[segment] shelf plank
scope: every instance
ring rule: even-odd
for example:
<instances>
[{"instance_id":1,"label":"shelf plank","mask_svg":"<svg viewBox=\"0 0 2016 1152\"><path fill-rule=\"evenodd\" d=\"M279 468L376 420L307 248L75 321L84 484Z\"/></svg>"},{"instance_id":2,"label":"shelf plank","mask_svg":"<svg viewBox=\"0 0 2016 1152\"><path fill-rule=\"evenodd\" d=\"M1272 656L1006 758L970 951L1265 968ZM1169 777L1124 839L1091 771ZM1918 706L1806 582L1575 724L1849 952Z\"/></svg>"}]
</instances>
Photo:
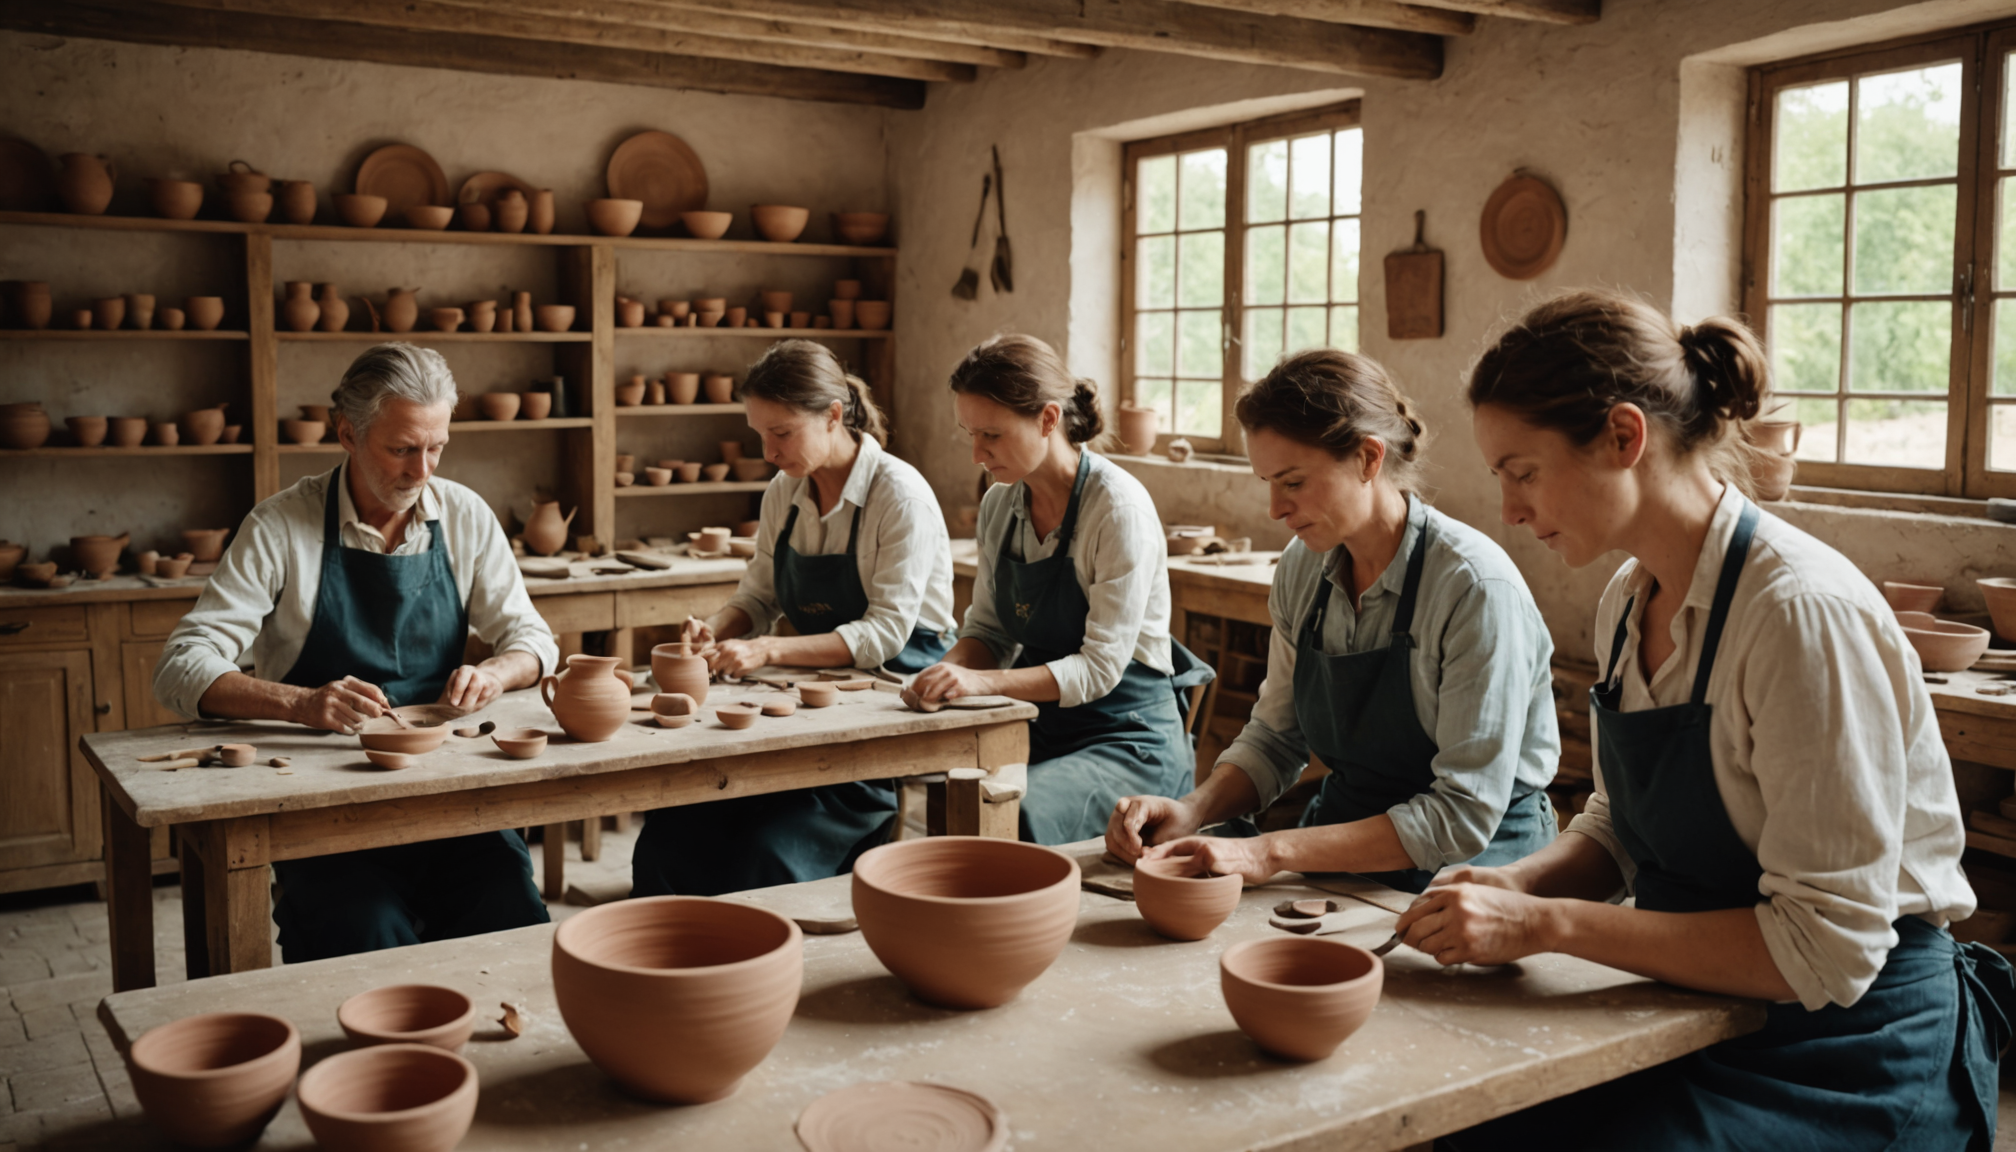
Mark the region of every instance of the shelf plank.
<instances>
[{"instance_id":1,"label":"shelf plank","mask_svg":"<svg viewBox=\"0 0 2016 1152\"><path fill-rule=\"evenodd\" d=\"M780 339L795 338L886 339L894 335L891 330L788 328L731 328L667 327L646 326L635 328L615 328L617 336L645 336L665 338L735 337Z\"/></svg>"},{"instance_id":2,"label":"shelf plank","mask_svg":"<svg viewBox=\"0 0 2016 1152\"><path fill-rule=\"evenodd\" d=\"M0 329L0 339L19 340L94 341L100 340L243 341L249 339L246 331L225 330L200 331L188 329L173 331L151 329L147 330Z\"/></svg>"},{"instance_id":3,"label":"shelf plank","mask_svg":"<svg viewBox=\"0 0 2016 1152\"><path fill-rule=\"evenodd\" d=\"M450 432L494 432L555 430L593 427L594 421L591 417L549 418L536 420L518 419L507 421L482 420L456 421L449 423Z\"/></svg>"},{"instance_id":4,"label":"shelf plank","mask_svg":"<svg viewBox=\"0 0 2016 1152\"><path fill-rule=\"evenodd\" d=\"M670 416L681 415L742 415L745 411L743 405L736 403L694 403L681 405L677 404L618 406L615 413L618 418Z\"/></svg>"},{"instance_id":5,"label":"shelf plank","mask_svg":"<svg viewBox=\"0 0 2016 1152\"><path fill-rule=\"evenodd\" d=\"M341 444L333 441L313 444L280 443L276 447L277 452L284 455L304 454L339 453L346 451Z\"/></svg>"},{"instance_id":6,"label":"shelf plank","mask_svg":"<svg viewBox=\"0 0 2016 1152\"><path fill-rule=\"evenodd\" d=\"M250 455L255 451L251 443L219 444L206 446L171 446L145 445L128 448L105 445L93 447L63 446L47 446L26 450L0 449L0 457L90 458L124 456L195 456Z\"/></svg>"},{"instance_id":7,"label":"shelf plank","mask_svg":"<svg viewBox=\"0 0 2016 1152\"><path fill-rule=\"evenodd\" d=\"M769 480L748 482L728 481L712 482L676 483L660 486L640 484L614 490L617 498L664 496L694 496L733 493L762 493L768 486Z\"/></svg>"},{"instance_id":8,"label":"shelf plank","mask_svg":"<svg viewBox=\"0 0 2016 1152\"><path fill-rule=\"evenodd\" d=\"M2011 839L1969 828L1965 832L1966 846L2009 857L2016 857L2016 840Z\"/></svg>"},{"instance_id":9,"label":"shelf plank","mask_svg":"<svg viewBox=\"0 0 2016 1152\"><path fill-rule=\"evenodd\" d=\"M446 332L416 329L408 332L343 331L339 332L275 332L275 338L282 342L379 342L394 340L428 343L438 342L555 343L585 343L592 340L591 332L514 332L508 333Z\"/></svg>"}]
</instances>

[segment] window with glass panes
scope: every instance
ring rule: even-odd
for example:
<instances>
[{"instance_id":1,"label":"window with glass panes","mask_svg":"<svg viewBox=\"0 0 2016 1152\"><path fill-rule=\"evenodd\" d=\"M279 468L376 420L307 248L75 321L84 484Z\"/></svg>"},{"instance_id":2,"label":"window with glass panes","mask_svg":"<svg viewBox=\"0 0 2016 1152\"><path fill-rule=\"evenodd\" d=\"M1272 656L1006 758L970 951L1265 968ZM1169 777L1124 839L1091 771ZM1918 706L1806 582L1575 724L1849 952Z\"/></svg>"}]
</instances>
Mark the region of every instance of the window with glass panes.
<instances>
[{"instance_id":1,"label":"window with glass panes","mask_svg":"<svg viewBox=\"0 0 2016 1152\"><path fill-rule=\"evenodd\" d=\"M2016 235L2004 237L2004 203L2016 203L2016 139L2007 102L2016 26L1999 26L1758 69L1753 75L1744 304L1769 349L1780 413L1801 421L1798 483L1950 496L2016 495Z\"/></svg>"},{"instance_id":2,"label":"window with glass panes","mask_svg":"<svg viewBox=\"0 0 2016 1152\"><path fill-rule=\"evenodd\" d=\"M1204 451L1243 452L1232 408L1244 386L1260 378L1286 354L1318 346L1357 349L1362 136L1355 102L1340 107L1131 144L1126 150L1126 238L1124 246L1122 396L1161 412L1161 442L1181 435Z\"/></svg>"}]
</instances>

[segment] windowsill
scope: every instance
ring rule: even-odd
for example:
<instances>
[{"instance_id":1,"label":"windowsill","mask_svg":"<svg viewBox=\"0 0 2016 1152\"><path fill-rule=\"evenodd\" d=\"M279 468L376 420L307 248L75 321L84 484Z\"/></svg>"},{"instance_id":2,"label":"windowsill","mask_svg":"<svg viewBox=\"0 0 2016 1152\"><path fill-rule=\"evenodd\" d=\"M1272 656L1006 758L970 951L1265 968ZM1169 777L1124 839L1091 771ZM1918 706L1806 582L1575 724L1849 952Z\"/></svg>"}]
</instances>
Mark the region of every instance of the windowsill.
<instances>
[{"instance_id":1,"label":"windowsill","mask_svg":"<svg viewBox=\"0 0 2016 1152\"><path fill-rule=\"evenodd\" d=\"M1851 508L1859 510L1907 514L1916 516L1931 515L1961 519L1980 520L2001 523L1989 514L1989 500L1979 499L1865 491L1794 484L1791 488L1786 502L1818 506Z\"/></svg>"},{"instance_id":2,"label":"windowsill","mask_svg":"<svg viewBox=\"0 0 2016 1152\"><path fill-rule=\"evenodd\" d=\"M1123 453L1106 453L1107 458L1121 464L1183 470L1213 474L1229 474L1252 478L1251 466L1244 458L1225 455L1197 452L1185 462L1178 463L1162 455L1135 455Z\"/></svg>"}]
</instances>

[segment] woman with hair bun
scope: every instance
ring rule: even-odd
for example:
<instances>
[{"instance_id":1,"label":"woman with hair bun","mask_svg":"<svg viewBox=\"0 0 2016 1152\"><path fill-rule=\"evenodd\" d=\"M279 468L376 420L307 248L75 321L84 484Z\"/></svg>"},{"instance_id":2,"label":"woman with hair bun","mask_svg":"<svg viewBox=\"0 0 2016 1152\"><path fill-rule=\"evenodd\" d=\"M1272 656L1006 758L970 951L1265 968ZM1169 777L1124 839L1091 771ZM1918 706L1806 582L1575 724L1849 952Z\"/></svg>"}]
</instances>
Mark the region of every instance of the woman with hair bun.
<instances>
[{"instance_id":1,"label":"woman with hair bun","mask_svg":"<svg viewBox=\"0 0 2016 1152\"><path fill-rule=\"evenodd\" d=\"M1129 796L1113 808L1106 835L1109 849L1122 859L1188 857L1197 871L1242 874L1257 883L1281 871L1359 873L1417 893L1447 864L1509 862L1551 843L1557 824L1544 790L1557 766L1559 743L1551 685L1551 640L1525 582L1501 548L1483 534L1429 507L1416 493L1424 431L1405 399L1375 360L1343 351L1320 348L1288 358L1240 398L1237 409L1254 471L1270 485L1270 513L1296 534L1279 561L1269 597L1273 628L1266 678L1248 724L1203 783L1182 799ZM1297 828L1257 835L1243 820L1218 836L1192 836L1201 828L1262 811L1295 784L1312 759L1330 769Z\"/></svg>"},{"instance_id":2,"label":"woman with hair bun","mask_svg":"<svg viewBox=\"0 0 2016 1152\"><path fill-rule=\"evenodd\" d=\"M1454 1148L1987 1148L1995 1138L1998 1052L2010 1037L2011 967L1993 950L1954 942L1945 925L1971 915L1977 902L1960 865L1965 836L1950 764L1917 657L1873 583L1833 549L1750 503L1735 448L1737 424L1758 414L1769 387L1765 350L1743 325L1722 317L1684 328L1636 300L1580 291L1538 306L1481 358L1468 382L1476 440L1501 487L1503 521L1526 526L1573 567L1626 552L1598 607L1595 654L1601 678L1590 694L1597 785L1587 808L1552 846L1511 865L1446 872L1398 922L1406 942L1446 963L1504 964L1541 951L1564 952L1686 988L1771 1000L1763 1030L1448 1138Z\"/></svg>"},{"instance_id":3,"label":"woman with hair bun","mask_svg":"<svg viewBox=\"0 0 2016 1152\"><path fill-rule=\"evenodd\" d=\"M763 494L756 553L729 603L705 620L688 621L685 636L709 650L712 670L734 676L764 665L882 668L905 673L923 670L947 651L954 626L949 537L934 493L916 469L883 450L885 423L867 388L823 344L788 339L772 346L750 370L740 391L749 423L762 437L764 457L781 470ZM633 857L633 895L705 895L828 877L848 871L855 856L884 840L898 810L895 785L888 781L859 781L652 811ZM779 619L789 621L797 635L774 635Z\"/></svg>"},{"instance_id":4,"label":"woman with hair bun","mask_svg":"<svg viewBox=\"0 0 2016 1152\"><path fill-rule=\"evenodd\" d=\"M1172 674L1196 663L1169 635L1171 601L1166 568L1166 537L1152 500L1138 480L1088 448L1103 429L1095 387L1072 377L1053 348L1031 336L1003 334L973 349L950 375L960 427L971 438L973 458L997 482L983 497L977 528L980 562L960 639L943 661L920 674L910 687L928 704L968 695L999 694L1037 703L1040 712L1030 729L1029 786L1021 803L1022 836L1045 845L1097 836L1114 801L1133 792L1177 796L1194 772L1194 754L1181 724Z\"/></svg>"}]
</instances>

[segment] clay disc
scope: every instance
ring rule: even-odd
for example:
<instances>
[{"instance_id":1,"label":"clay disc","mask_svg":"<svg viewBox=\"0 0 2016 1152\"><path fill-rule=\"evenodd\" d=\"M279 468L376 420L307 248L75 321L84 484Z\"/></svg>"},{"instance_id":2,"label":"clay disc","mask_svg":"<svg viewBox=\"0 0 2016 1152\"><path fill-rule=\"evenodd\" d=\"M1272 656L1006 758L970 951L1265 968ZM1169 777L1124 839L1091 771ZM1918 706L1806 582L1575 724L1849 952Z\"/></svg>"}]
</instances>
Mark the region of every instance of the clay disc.
<instances>
[{"instance_id":1,"label":"clay disc","mask_svg":"<svg viewBox=\"0 0 2016 1152\"><path fill-rule=\"evenodd\" d=\"M1565 207L1555 189L1537 178L1515 175L1495 190L1484 208L1480 224L1480 240L1488 263L1503 276L1517 280L1532 279L1554 264L1564 244L1567 223Z\"/></svg>"},{"instance_id":2,"label":"clay disc","mask_svg":"<svg viewBox=\"0 0 2016 1152\"><path fill-rule=\"evenodd\" d=\"M1008 1131L1004 1115L994 1104L979 1095L954 1088L920 1082L870 1082L851 1086L818 1098L801 1113L795 1133L808 1152L884 1152L889 1149L913 1149L919 1152L998 1152L1007 1145Z\"/></svg>"},{"instance_id":3,"label":"clay disc","mask_svg":"<svg viewBox=\"0 0 2016 1152\"><path fill-rule=\"evenodd\" d=\"M639 133L625 140L611 156L605 173L610 197L643 201L641 224L645 229L668 230L677 222L681 212L705 209L709 188L705 167L695 152L681 138L656 130Z\"/></svg>"},{"instance_id":4,"label":"clay disc","mask_svg":"<svg viewBox=\"0 0 2016 1152\"><path fill-rule=\"evenodd\" d=\"M394 144L375 149L363 162L358 171L354 189L358 194L382 196L388 201L386 219L403 224L405 208L429 205L452 207L454 203L445 173L429 154L412 145Z\"/></svg>"},{"instance_id":5,"label":"clay disc","mask_svg":"<svg viewBox=\"0 0 2016 1152\"><path fill-rule=\"evenodd\" d=\"M0 210L41 212L53 210L57 194L57 180L55 170L47 155L34 145L16 138L0 136Z\"/></svg>"}]
</instances>

